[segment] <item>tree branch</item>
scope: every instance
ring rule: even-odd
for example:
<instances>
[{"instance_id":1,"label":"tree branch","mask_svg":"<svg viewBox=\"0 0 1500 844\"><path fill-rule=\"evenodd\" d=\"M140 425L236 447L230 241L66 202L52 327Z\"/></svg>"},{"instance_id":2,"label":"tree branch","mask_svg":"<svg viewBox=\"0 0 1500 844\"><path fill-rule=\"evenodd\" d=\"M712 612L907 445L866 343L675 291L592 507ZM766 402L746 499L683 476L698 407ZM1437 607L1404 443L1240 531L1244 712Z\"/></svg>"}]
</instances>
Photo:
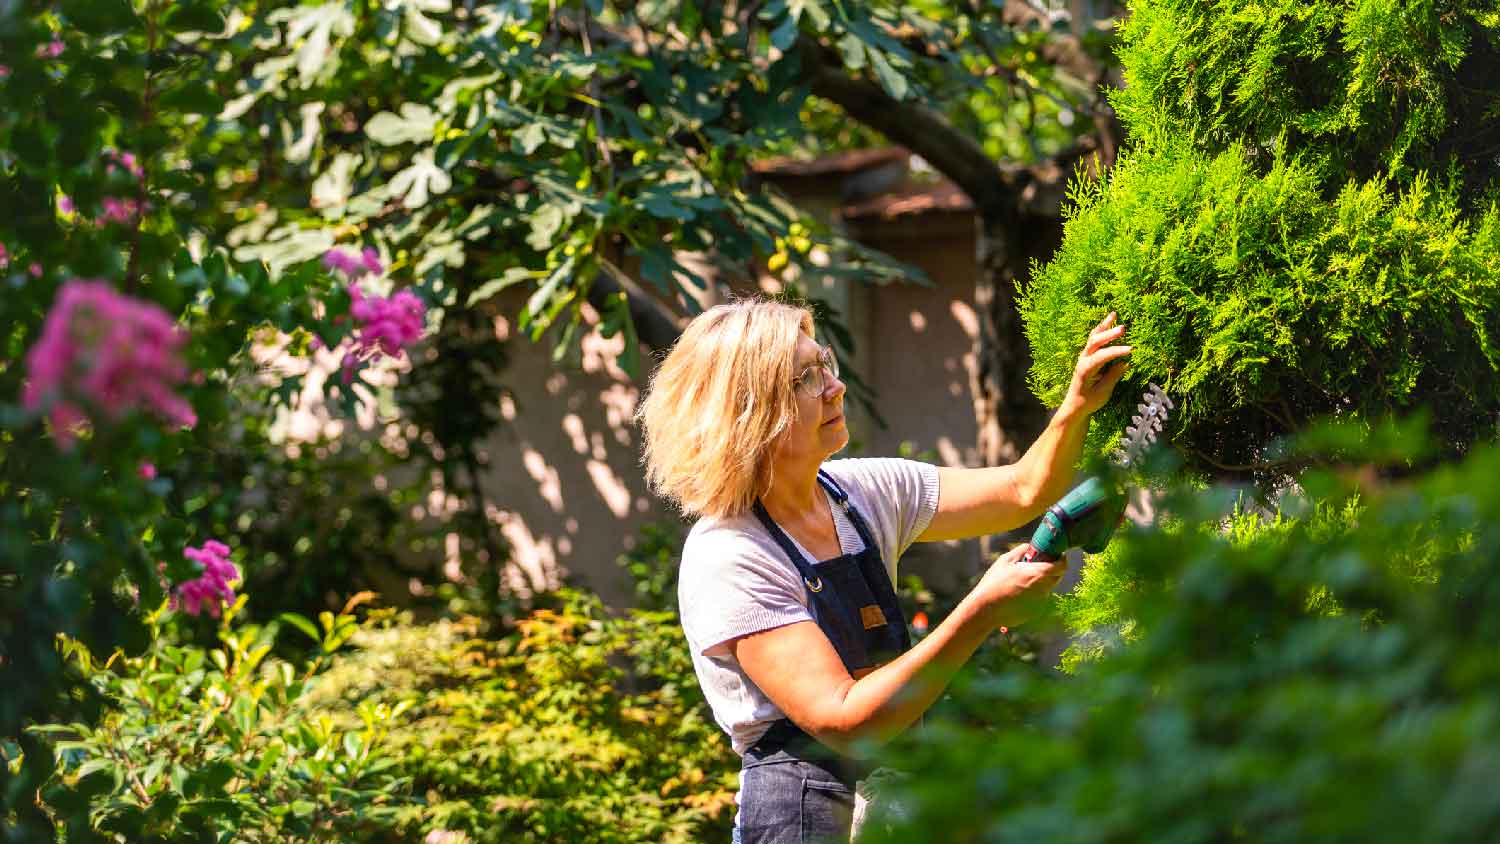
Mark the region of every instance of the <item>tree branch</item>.
<instances>
[{"instance_id":1,"label":"tree branch","mask_svg":"<svg viewBox=\"0 0 1500 844\"><path fill-rule=\"evenodd\" d=\"M922 104L897 100L879 86L866 80L851 78L839 68L824 62L821 46L800 38L794 48L815 94L837 104L854 119L882 133L888 138L917 154L957 184L971 198L982 217L1014 205L1017 190L974 138L959 130L938 112Z\"/></svg>"},{"instance_id":2,"label":"tree branch","mask_svg":"<svg viewBox=\"0 0 1500 844\"><path fill-rule=\"evenodd\" d=\"M659 303L638 283L617 266L601 256L598 260L602 270L588 287L588 301L597 310L602 311L607 307L609 296L622 292L626 295L631 319L638 339L656 351L665 352L675 343L683 329L681 319Z\"/></svg>"}]
</instances>

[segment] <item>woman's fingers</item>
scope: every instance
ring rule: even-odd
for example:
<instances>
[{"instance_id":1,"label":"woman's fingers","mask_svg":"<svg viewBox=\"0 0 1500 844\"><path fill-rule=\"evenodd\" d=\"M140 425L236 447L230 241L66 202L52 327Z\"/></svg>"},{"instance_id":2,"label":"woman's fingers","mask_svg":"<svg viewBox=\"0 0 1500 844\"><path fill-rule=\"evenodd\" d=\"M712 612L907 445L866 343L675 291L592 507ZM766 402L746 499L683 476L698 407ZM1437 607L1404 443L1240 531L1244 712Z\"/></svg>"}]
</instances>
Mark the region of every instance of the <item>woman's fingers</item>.
<instances>
[{"instance_id":1,"label":"woman's fingers","mask_svg":"<svg viewBox=\"0 0 1500 844\"><path fill-rule=\"evenodd\" d=\"M1117 339L1123 335L1125 329L1125 325L1112 325L1115 319L1115 312L1110 312L1101 323L1091 331L1084 349L1084 355L1095 351L1111 341Z\"/></svg>"},{"instance_id":2,"label":"woman's fingers","mask_svg":"<svg viewBox=\"0 0 1500 844\"><path fill-rule=\"evenodd\" d=\"M1086 379L1095 374L1113 361L1127 357L1134 351L1132 346L1110 346L1087 354L1079 360L1078 373Z\"/></svg>"}]
</instances>

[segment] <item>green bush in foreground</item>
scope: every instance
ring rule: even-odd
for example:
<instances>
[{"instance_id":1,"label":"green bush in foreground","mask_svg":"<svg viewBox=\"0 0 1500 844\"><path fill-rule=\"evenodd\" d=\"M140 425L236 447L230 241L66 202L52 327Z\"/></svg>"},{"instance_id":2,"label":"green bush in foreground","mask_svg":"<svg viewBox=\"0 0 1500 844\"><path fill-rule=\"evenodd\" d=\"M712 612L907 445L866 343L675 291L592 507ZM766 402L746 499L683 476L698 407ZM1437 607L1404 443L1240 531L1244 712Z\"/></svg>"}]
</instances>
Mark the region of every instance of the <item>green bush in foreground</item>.
<instances>
[{"instance_id":1,"label":"green bush in foreground","mask_svg":"<svg viewBox=\"0 0 1500 844\"><path fill-rule=\"evenodd\" d=\"M279 627L234 624L247 599L243 596L224 612L218 649L174 644L161 628L166 606L146 618L151 635L150 650L136 657L118 653L102 661L77 640L66 640L63 649L108 707L100 723L36 726L32 731L51 737L59 771L40 795L70 842L114 839L135 842L341 842L381 826L403 798L403 785L385 738L407 705L361 701L354 723L336 726L329 717L308 717L307 698L328 658L355 631L354 617L323 612L321 630L302 617L285 617L316 640L319 655L300 666L269 656Z\"/></svg>"},{"instance_id":2,"label":"green bush in foreground","mask_svg":"<svg viewBox=\"0 0 1500 844\"><path fill-rule=\"evenodd\" d=\"M676 620L672 613L636 611L621 617L607 615L597 597L564 591L554 609L538 610L501 640L479 639L477 621L463 620L362 630L354 639L356 650L340 658L317 689L318 708L339 723L352 723L355 706L410 704L411 710L387 740L402 775L411 779L416 802L396 811L391 840L414 840L434 830L461 831L473 842L686 842L728 840L739 764L702 700Z\"/></svg>"},{"instance_id":3,"label":"green bush in foreground","mask_svg":"<svg viewBox=\"0 0 1500 844\"><path fill-rule=\"evenodd\" d=\"M108 706L99 724L46 725L33 730L49 739L60 769L41 794L63 840L193 841L408 842L442 831L434 840L478 842L689 842L728 839L739 765L702 699L673 613L641 611L611 617L596 597L564 591L553 609L539 609L499 639L480 638L480 620L468 617L418 626L388 610L375 611L362 627L348 614L320 616L321 628L290 613L263 627L236 620L245 599L227 611L218 649L176 644L151 615L152 645L146 654L99 660L74 641L66 649ZM315 637L315 658L299 666L268 655L283 621Z\"/></svg>"},{"instance_id":4,"label":"green bush in foreground","mask_svg":"<svg viewBox=\"0 0 1500 844\"><path fill-rule=\"evenodd\" d=\"M890 831L877 824L870 841L933 842L1401 842L1492 842L1500 820L1494 789L1500 763L1500 493L1500 449L1485 445L1464 462L1413 481L1365 487L1356 501L1334 474L1303 476L1309 506L1286 499L1286 516L1255 529L1248 515L1231 516L1234 497L1200 492L1171 503L1182 528L1133 532L1112 549L1107 603L1093 605L1103 635L1129 625L1128 642L1105 638L1075 660L1071 675L1050 677L1023 669L967 678L952 693L965 712L1005 713L982 728L938 720L900 758L912 775L904 794L911 817Z\"/></svg>"}]
</instances>

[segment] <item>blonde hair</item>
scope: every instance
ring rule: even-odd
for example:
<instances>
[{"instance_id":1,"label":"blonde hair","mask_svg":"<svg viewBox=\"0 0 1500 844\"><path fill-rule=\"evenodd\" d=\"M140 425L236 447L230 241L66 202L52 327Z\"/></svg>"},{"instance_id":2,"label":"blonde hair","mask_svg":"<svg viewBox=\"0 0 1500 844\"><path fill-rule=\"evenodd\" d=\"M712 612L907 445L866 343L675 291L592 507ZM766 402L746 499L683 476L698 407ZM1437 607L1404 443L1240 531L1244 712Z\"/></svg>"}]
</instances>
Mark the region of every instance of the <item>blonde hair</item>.
<instances>
[{"instance_id":1,"label":"blonde hair","mask_svg":"<svg viewBox=\"0 0 1500 844\"><path fill-rule=\"evenodd\" d=\"M803 307L752 297L713 307L693 319L652 378L647 395L636 415L644 434L644 459L647 479L657 493L676 503L687 516L720 517L742 514L770 488L772 478L771 451L779 437L789 428L798 413L792 383L799 335L813 336L813 314Z\"/></svg>"}]
</instances>

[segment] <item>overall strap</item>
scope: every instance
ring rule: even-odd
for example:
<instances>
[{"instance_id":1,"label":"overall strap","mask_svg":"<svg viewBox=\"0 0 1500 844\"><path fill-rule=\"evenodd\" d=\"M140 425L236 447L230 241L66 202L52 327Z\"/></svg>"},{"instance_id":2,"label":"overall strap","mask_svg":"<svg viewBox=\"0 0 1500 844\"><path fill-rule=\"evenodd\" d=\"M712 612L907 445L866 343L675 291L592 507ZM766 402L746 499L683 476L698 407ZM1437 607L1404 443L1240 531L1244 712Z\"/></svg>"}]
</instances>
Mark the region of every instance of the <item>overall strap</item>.
<instances>
[{"instance_id":1,"label":"overall strap","mask_svg":"<svg viewBox=\"0 0 1500 844\"><path fill-rule=\"evenodd\" d=\"M795 545L770 516L760 501L756 500L753 507L753 511L762 524L798 570L808 589L813 592L821 592L824 587L823 581L803 555L798 551Z\"/></svg>"},{"instance_id":2,"label":"overall strap","mask_svg":"<svg viewBox=\"0 0 1500 844\"><path fill-rule=\"evenodd\" d=\"M873 550L878 553L878 547L875 542L866 522L857 509L852 505L847 494L827 471L820 469L818 475L819 481L833 498L835 502L841 506L858 533L866 549Z\"/></svg>"}]
</instances>

